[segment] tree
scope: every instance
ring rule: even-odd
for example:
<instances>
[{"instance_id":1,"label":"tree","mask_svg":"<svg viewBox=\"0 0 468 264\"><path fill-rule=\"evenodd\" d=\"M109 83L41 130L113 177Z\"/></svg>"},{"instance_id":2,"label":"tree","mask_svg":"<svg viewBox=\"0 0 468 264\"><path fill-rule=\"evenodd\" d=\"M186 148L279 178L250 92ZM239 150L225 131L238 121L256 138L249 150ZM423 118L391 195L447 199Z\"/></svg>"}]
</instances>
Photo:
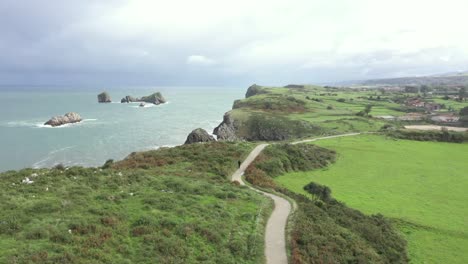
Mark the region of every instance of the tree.
<instances>
[{"instance_id":1,"label":"tree","mask_svg":"<svg viewBox=\"0 0 468 264\"><path fill-rule=\"evenodd\" d=\"M463 108L460 111L460 120L461 122L466 124L467 122L468 124L468 106Z\"/></svg>"},{"instance_id":2,"label":"tree","mask_svg":"<svg viewBox=\"0 0 468 264\"><path fill-rule=\"evenodd\" d=\"M463 108L460 110L460 116L468 116L468 106Z\"/></svg>"},{"instance_id":3,"label":"tree","mask_svg":"<svg viewBox=\"0 0 468 264\"><path fill-rule=\"evenodd\" d=\"M365 109L361 111L360 111L355 115L360 116L369 116L370 111L371 113L372 105L368 104L370 105L366 105Z\"/></svg>"},{"instance_id":4,"label":"tree","mask_svg":"<svg viewBox=\"0 0 468 264\"><path fill-rule=\"evenodd\" d=\"M466 96L467 92L466 91L466 87L462 87L461 89L460 87L459 94L459 100L462 101L466 98L467 94Z\"/></svg>"},{"instance_id":5,"label":"tree","mask_svg":"<svg viewBox=\"0 0 468 264\"><path fill-rule=\"evenodd\" d=\"M419 93L419 87L413 86L405 86L405 93Z\"/></svg>"},{"instance_id":6,"label":"tree","mask_svg":"<svg viewBox=\"0 0 468 264\"><path fill-rule=\"evenodd\" d=\"M303 189L311 194L324 201L328 202L332 200L333 199L331 196L331 190L329 187L312 182L310 182L310 183L303 187Z\"/></svg>"},{"instance_id":7,"label":"tree","mask_svg":"<svg viewBox=\"0 0 468 264\"><path fill-rule=\"evenodd\" d=\"M364 112L367 114L365 115L369 115L369 113L370 113L372 109L372 105L369 104L368 106L367 104L364 110Z\"/></svg>"}]
</instances>

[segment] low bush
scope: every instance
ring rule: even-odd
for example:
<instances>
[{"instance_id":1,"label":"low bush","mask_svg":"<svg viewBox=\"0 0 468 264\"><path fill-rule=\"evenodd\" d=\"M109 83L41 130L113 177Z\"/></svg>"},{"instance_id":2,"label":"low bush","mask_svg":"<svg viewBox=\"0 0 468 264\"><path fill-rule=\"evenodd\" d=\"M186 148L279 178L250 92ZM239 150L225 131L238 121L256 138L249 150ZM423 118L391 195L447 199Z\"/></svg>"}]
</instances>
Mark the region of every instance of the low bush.
<instances>
[{"instance_id":1,"label":"low bush","mask_svg":"<svg viewBox=\"0 0 468 264\"><path fill-rule=\"evenodd\" d=\"M294 216L291 240L292 263L296 264L305 263L408 263L409 259L407 255L405 240L401 237L391 223L381 215L367 216L356 210L350 208L332 198L325 200L312 200L304 196L293 193L285 189L280 190L295 200L299 208Z\"/></svg>"},{"instance_id":2,"label":"low bush","mask_svg":"<svg viewBox=\"0 0 468 264\"><path fill-rule=\"evenodd\" d=\"M255 166L256 168L261 170L270 177L275 177L283 174L287 172L298 171L307 171L322 168L335 161L336 151L330 150L310 144L277 144L268 146L259 156L251 166Z\"/></svg>"}]
</instances>

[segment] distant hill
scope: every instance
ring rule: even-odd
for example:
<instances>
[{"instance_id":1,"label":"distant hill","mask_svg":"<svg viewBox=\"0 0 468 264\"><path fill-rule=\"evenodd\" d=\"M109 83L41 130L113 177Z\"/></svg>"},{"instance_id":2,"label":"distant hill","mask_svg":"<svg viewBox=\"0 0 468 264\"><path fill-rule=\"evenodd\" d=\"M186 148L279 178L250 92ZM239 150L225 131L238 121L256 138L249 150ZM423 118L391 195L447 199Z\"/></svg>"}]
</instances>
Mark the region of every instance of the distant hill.
<instances>
[{"instance_id":1,"label":"distant hill","mask_svg":"<svg viewBox=\"0 0 468 264\"><path fill-rule=\"evenodd\" d=\"M363 81L358 84L363 85L438 85L451 86L468 85L468 72L457 72L455 73L449 73L437 75L428 76L412 77L390 78L386 79L375 79Z\"/></svg>"}]
</instances>

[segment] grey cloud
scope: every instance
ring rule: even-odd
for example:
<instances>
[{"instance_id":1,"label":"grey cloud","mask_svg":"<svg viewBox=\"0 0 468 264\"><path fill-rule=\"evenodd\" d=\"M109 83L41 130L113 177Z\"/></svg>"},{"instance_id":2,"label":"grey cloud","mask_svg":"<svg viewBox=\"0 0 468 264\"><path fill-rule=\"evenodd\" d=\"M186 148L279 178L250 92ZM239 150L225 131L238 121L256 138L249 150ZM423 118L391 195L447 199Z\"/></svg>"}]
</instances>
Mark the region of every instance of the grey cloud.
<instances>
[{"instance_id":1,"label":"grey cloud","mask_svg":"<svg viewBox=\"0 0 468 264\"><path fill-rule=\"evenodd\" d=\"M135 32L125 28L125 21L116 22L108 17L129 2L124 0L99 1L93 0L70 1L58 0L30 1L4 0L0 2L0 84L17 83L27 84L86 83L123 85L132 84L198 85L202 84L225 85L254 83L283 84L291 82L308 83L393 76L407 74L433 73L457 70L463 66L467 57L465 52L454 47L440 47L409 52L398 48L378 47L368 51L357 50L345 55L339 53L337 48L348 42L355 33L340 28L340 23L329 27L337 31L329 34L313 21L308 13L313 11L310 6L301 11L300 4L308 1L299 1L295 9L300 16L290 19L287 14L280 16L280 23L273 19L283 10L275 10L270 16L261 14L239 14L239 19L232 15L229 20L211 24L199 32L177 31L179 26L169 24L163 26L154 21L156 28L135 28ZM332 22L340 17L333 17L334 5L328 3L327 13L320 16L320 21ZM314 49L314 44L329 40L331 47L321 47ZM396 35L390 35L376 38L381 42L391 41ZM337 16L343 16L348 20L353 18L342 9ZM262 12L263 6L259 3L256 10ZM404 30L396 33L412 33ZM314 8L319 8L320 4L314 4ZM194 21L186 20L187 25Z\"/></svg>"}]
</instances>

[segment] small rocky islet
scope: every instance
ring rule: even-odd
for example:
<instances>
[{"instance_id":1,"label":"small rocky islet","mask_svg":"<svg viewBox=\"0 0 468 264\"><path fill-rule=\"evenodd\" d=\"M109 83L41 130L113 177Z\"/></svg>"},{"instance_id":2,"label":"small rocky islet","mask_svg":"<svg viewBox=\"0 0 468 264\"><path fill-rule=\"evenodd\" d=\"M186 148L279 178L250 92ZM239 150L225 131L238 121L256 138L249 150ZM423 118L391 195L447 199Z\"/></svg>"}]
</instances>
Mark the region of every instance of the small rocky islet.
<instances>
[{"instance_id":1,"label":"small rocky islet","mask_svg":"<svg viewBox=\"0 0 468 264\"><path fill-rule=\"evenodd\" d=\"M130 103L139 102L141 107L145 106L146 103L150 103L156 105L162 104L167 102L167 101L160 92L157 92L150 95L139 98L128 95L124 97L119 101L122 103ZM99 94L98 94L97 98L99 103L111 103L112 101L110 96L107 92L103 92Z\"/></svg>"},{"instance_id":2,"label":"small rocky islet","mask_svg":"<svg viewBox=\"0 0 468 264\"><path fill-rule=\"evenodd\" d=\"M99 94L98 93L97 99L98 97L98 102L101 103L111 103L112 101L110 96L107 92L103 92Z\"/></svg>"},{"instance_id":3,"label":"small rocky islet","mask_svg":"<svg viewBox=\"0 0 468 264\"><path fill-rule=\"evenodd\" d=\"M48 125L54 127L61 126L67 124L77 123L82 121L82 119L80 115L74 112L69 112L62 116L56 116L51 118L51 119L44 123L44 125Z\"/></svg>"}]
</instances>

